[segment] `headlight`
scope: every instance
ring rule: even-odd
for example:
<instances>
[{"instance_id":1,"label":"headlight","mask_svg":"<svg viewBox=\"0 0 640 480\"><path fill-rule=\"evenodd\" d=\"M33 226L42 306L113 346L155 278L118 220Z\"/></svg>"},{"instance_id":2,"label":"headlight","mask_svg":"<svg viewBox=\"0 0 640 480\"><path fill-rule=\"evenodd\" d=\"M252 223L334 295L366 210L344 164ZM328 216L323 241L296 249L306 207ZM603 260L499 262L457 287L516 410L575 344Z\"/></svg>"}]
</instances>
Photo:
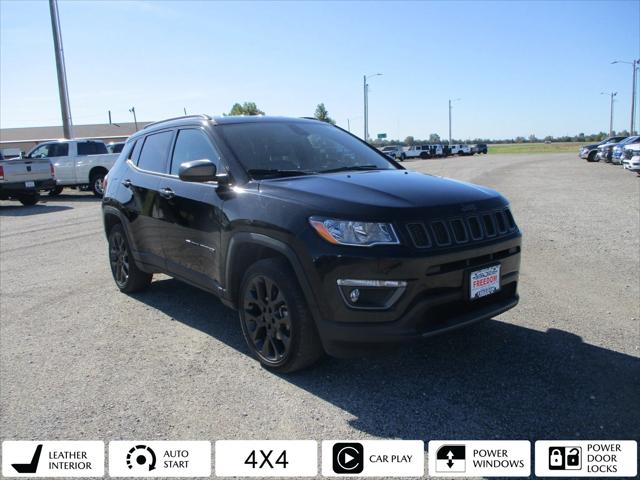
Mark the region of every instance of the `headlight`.
<instances>
[{"instance_id":1,"label":"headlight","mask_svg":"<svg viewBox=\"0 0 640 480\"><path fill-rule=\"evenodd\" d=\"M335 244L357 246L370 246L384 244L400 244L398 238L391 224L387 223L370 222L366 222L316 217L311 217L309 221L311 225L321 237L330 243Z\"/></svg>"}]
</instances>

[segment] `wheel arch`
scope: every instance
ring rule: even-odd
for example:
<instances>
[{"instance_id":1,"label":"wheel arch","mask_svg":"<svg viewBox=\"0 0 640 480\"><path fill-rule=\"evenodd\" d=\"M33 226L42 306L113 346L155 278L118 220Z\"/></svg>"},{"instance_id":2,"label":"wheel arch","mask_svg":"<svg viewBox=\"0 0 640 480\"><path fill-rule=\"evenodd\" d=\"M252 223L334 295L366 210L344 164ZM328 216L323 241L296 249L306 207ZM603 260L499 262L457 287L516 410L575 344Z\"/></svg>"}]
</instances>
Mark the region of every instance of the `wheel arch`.
<instances>
[{"instance_id":1,"label":"wheel arch","mask_svg":"<svg viewBox=\"0 0 640 480\"><path fill-rule=\"evenodd\" d=\"M248 267L257 261L267 258L283 258L290 266L302 290L312 315L316 321L317 311L315 298L301 263L297 256L291 247L282 241L266 235L247 232L241 232L231 238L227 252L224 275L227 298L233 308L238 308L238 299L240 287L243 276Z\"/></svg>"}]
</instances>

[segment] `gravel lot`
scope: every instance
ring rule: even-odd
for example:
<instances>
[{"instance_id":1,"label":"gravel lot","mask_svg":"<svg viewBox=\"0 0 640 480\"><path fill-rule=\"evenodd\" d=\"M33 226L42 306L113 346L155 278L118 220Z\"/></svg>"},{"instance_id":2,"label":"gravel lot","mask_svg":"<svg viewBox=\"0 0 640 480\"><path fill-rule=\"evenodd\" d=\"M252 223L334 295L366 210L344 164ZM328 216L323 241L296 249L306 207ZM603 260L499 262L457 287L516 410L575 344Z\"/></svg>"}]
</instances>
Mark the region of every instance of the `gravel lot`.
<instances>
[{"instance_id":1,"label":"gravel lot","mask_svg":"<svg viewBox=\"0 0 640 480\"><path fill-rule=\"evenodd\" d=\"M520 306L496 319L379 356L352 360L328 359L315 369L288 376L271 375L248 356L236 315L213 296L164 276L157 276L150 291L126 297L117 290L109 271L99 203L90 195L72 190L29 209L14 202L0 202L1 371L0 372L1 439L65 439L72 440L165 439L169 440L397 438L408 439L637 439L640 431L639 292L640 179L616 166L582 161L573 154L495 155L407 162L409 168L495 187L509 198L524 237Z\"/></svg>"}]
</instances>

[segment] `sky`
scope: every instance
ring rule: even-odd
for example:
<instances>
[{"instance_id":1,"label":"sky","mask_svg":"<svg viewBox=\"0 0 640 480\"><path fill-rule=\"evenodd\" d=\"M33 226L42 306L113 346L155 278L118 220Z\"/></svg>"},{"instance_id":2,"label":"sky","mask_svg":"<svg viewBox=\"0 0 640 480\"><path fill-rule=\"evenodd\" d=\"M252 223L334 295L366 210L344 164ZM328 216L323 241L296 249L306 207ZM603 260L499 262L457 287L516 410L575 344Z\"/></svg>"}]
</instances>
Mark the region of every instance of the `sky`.
<instances>
[{"instance_id":1,"label":"sky","mask_svg":"<svg viewBox=\"0 0 640 480\"><path fill-rule=\"evenodd\" d=\"M269 115L310 116L321 101L339 125L363 136L363 75L383 73L370 79L369 106L370 136L385 132L389 138L427 138L432 132L448 138L448 99L454 99L452 114L453 138L502 138L593 133L609 129L609 96L600 93L617 91L614 113L614 130L629 129L632 79L632 65L610 63L615 60L631 61L640 57L640 0L624 1L398 2L270 2L58 1L73 123L107 123L110 109L115 123L133 121L129 109L134 105L138 120L157 120L187 113L223 114L236 102L253 101ZM0 0L0 128L59 125L61 121L49 8L47 1Z\"/></svg>"}]
</instances>

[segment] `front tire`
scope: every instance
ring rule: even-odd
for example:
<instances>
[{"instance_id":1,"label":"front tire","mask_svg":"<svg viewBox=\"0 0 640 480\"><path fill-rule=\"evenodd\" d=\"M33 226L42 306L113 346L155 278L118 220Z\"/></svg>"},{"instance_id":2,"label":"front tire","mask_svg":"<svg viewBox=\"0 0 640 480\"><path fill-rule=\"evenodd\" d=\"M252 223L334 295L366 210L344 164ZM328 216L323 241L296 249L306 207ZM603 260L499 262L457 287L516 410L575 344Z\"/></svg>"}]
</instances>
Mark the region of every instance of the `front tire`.
<instances>
[{"instance_id":1,"label":"front tire","mask_svg":"<svg viewBox=\"0 0 640 480\"><path fill-rule=\"evenodd\" d=\"M588 154L587 161L589 162L593 162L598 161L596 157L596 152L591 152Z\"/></svg>"},{"instance_id":2,"label":"front tire","mask_svg":"<svg viewBox=\"0 0 640 480\"><path fill-rule=\"evenodd\" d=\"M323 351L316 327L300 287L295 279L295 275L286 261L279 259L265 259L257 262L248 269L243 278L239 294L239 316L244 337L250 350L263 366L271 370L284 373L298 371L315 363L323 356Z\"/></svg>"},{"instance_id":3,"label":"front tire","mask_svg":"<svg viewBox=\"0 0 640 480\"><path fill-rule=\"evenodd\" d=\"M60 195L63 190L64 187L60 186L57 186L51 190L49 190L48 195L51 196L56 196Z\"/></svg>"},{"instance_id":4,"label":"front tire","mask_svg":"<svg viewBox=\"0 0 640 480\"><path fill-rule=\"evenodd\" d=\"M144 272L138 268L132 255L126 235L121 225L115 225L111 230L108 237L109 253L109 257L112 274L116 284L121 291L125 293L131 293L142 290L148 287L152 279L152 274Z\"/></svg>"}]
</instances>

